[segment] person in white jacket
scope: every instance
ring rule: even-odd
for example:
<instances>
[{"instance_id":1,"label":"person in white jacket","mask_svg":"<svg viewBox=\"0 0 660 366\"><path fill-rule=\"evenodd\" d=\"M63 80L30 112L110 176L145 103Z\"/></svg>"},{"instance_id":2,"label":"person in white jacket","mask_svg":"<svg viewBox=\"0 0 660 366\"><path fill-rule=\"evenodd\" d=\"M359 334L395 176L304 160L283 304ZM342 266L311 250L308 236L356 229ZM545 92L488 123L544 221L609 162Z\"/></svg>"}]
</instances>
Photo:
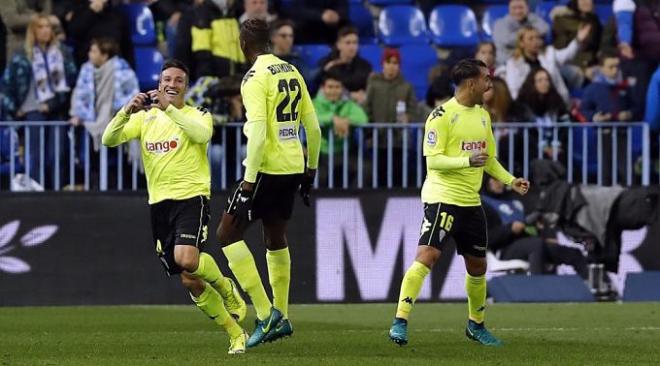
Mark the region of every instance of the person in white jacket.
<instances>
[{"instance_id":1,"label":"person in white jacket","mask_svg":"<svg viewBox=\"0 0 660 366\"><path fill-rule=\"evenodd\" d=\"M518 33L516 47L513 57L508 60L506 64L505 79L511 91L512 96L516 98L525 79L530 71L535 67L541 67L547 70L551 77L553 82L562 98L568 104L570 100L569 91L561 75L560 67L574 58L579 49L579 44L584 41L589 34L591 27L588 25L583 25L579 30L575 39L565 48L559 50L551 46L544 46L540 33L535 28L528 26L523 27Z\"/></svg>"}]
</instances>

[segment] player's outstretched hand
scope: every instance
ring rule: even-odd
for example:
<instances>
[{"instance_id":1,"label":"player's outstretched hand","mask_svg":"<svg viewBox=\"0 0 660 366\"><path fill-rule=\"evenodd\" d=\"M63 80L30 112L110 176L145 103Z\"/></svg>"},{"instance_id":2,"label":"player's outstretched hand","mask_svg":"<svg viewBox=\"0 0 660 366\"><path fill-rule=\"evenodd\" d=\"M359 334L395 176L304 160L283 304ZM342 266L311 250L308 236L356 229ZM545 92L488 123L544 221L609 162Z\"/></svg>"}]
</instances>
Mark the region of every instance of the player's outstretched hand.
<instances>
[{"instance_id":1,"label":"player's outstretched hand","mask_svg":"<svg viewBox=\"0 0 660 366\"><path fill-rule=\"evenodd\" d=\"M244 182L240 186L238 195L234 201L233 218L233 224L237 226L249 223L252 219L252 201L253 191L244 189L243 185L246 183Z\"/></svg>"},{"instance_id":2,"label":"player's outstretched hand","mask_svg":"<svg viewBox=\"0 0 660 366\"><path fill-rule=\"evenodd\" d=\"M300 185L300 194L304 204L308 207L310 206L310 202L311 190L315 179L316 169L308 169L303 175L302 181Z\"/></svg>"},{"instance_id":3,"label":"player's outstretched hand","mask_svg":"<svg viewBox=\"0 0 660 366\"><path fill-rule=\"evenodd\" d=\"M512 181L511 185L512 189L516 192L521 195L525 195L528 191L530 186L530 182L523 178L516 178Z\"/></svg>"},{"instance_id":4,"label":"player's outstretched hand","mask_svg":"<svg viewBox=\"0 0 660 366\"><path fill-rule=\"evenodd\" d=\"M479 151L481 152L477 152L470 156L469 162L471 167L484 167L489 157L488 153L483 152Z\"/></svg>"}]
</instances>

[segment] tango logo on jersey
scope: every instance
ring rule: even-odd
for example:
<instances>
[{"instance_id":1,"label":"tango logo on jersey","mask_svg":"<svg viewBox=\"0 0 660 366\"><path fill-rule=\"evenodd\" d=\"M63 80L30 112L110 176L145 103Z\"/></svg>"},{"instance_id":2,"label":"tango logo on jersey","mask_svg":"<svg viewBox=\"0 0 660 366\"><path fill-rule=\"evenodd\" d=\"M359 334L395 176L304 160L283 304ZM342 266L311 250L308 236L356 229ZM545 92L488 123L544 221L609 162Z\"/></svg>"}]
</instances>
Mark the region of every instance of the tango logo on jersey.
<instances>
[{"instance_id":1,"label":"tango logo on jersey","mask_svg":"<svg viewBox=\"0 0 660 366\"><path fill-rule=\"evenodd\" d=\"M167 141L149 142L145 142L145 148L147 152L155 153L158 154L163 153L167 153L177 148L179 143L178 138L174 138Z\"/></svg>"},{"instance_id":2,"label":"tango logo on jersey","mask_svg":"<svg viewBox=\"0 0 660 366\"><path fill-rule=\"evenodd\" d=\"M296 128L292 126L287 127L283 126L279 128L279 139L282 140L286 140L295 139L298 137Z\"/></svg>"},{"instance_id":3,"label":"tango logo on jersey","mask_svg":"<svg viewBox=\"0 0 660 366\"><path fill-rule=\"evenodd\" d=\"M483 141L463 141L461 144L461 150L466 151L486 150L486 141L482 140Z\"/></svg>"}]
</instances>

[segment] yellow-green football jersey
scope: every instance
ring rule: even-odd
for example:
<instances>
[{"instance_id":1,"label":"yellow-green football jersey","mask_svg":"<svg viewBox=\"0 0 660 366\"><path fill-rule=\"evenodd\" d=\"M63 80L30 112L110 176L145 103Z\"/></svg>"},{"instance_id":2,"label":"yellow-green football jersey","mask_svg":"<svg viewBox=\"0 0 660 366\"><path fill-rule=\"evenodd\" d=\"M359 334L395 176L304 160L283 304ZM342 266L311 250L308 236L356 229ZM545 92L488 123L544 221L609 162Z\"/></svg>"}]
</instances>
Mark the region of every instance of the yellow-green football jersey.
<instances>
[{"instance_id":1,"label":"yellow-green football jersey","mask_svg":"<svg viewBox=\"0 0 660 366\"><path fill-rule=\"evenodd\" d=\"M495 141L493 136L490 117L487 111L478 105L471 107L462 106L457 102L456 98L452 98L441 106L436 108L429 116L425 124L425 136L423 144L423 156L432 156L438 154L442 154L448 157L459 157L468 158L477 151L484 151L491 157L495 157L496 151ZM463 206L477 206L481 204L479 193L481 187L484 168L466 167L452 170L441 170L428 169L427 174L422 190L422 201L428 203L435 203L439 202Z\"/></svg>"},{"instance_id":2,"label":"yellow-green football jersey","mask_svg":"<svg viewBox=\"0 0 660 366\"><path fill-rule=\"evenodd\" d=\"M314 123L318 126L312 101L303 78L295 67L271 54L259 55L252 67L243 78L241 92L247 115L247 122L244 127L244 133L248 138L248 150L246 159L243 163L246 167L245 180L254 182L257 172L279 175L301 173L305 170L302 145L299 139L299 129L301 121L305 124L305 129L309 130L307 123ZM259 141L257 149L252 148L254 141Z\"/></svg>"},{"instance_id":3,"label":"yellow-green football jersey","mask_svg":"<svg viewBox=\"0 0 660 366\"><path fill-rule=\"evenodd\" d=\"M212 133L212 116L207 111L188 106L178 109L171 105L164 111L156 108L127 115L121 109L107 127L103 137L103 143L109 146L115 146L133 139L139 139L141 146L141 154L146 175L150 205L167 199L180 200L200 195L210 197L210 169L207 154L208 141ZM180 118L179 124L185 124L186 130L202 132L196 143L172 118Z\"/></svg>"}]
</instances>

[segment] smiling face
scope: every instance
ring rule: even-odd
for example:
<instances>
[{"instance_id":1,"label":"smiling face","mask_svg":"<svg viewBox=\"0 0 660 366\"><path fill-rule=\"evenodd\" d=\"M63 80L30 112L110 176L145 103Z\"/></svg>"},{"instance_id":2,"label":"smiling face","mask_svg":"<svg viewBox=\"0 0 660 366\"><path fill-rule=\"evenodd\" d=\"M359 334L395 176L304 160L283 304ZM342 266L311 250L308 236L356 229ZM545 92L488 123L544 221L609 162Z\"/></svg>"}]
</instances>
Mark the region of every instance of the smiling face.
<instances>
[{"instance_id":1,"label":"smiling face","mask_svg":"<svg viewBox=\"0 0 660 366\"><path fill-rule=\"evenodd\" d=\"M184 70L175 67L171 67L162 71L160 78L158 89L163 97L167 99L171 103L180 109L184 104L184 98L188 84L188 77Z\"/></svg>"}]
</instances>

